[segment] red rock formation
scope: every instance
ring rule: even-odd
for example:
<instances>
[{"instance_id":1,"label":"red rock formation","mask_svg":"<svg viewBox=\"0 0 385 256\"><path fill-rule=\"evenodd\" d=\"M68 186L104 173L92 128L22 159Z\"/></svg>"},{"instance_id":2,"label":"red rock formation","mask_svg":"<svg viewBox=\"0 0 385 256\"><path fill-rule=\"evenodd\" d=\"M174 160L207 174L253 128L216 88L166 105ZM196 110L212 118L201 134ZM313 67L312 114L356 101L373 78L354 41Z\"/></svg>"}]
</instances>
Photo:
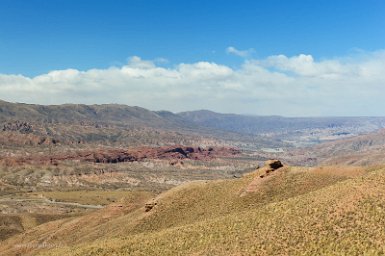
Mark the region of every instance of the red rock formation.
<instances>
[{"instance_id":1,"label":"red rock formation","mask_svg":"<svg viewBox=\"0 0 385 256\"><path fill-rule=\"evenodd\" d=\"M56 165L62 161L79 161L99 163L111 163L128 162L141 161L146 159L180 160L185 159L202 160L204 161L219 157L228 157L236 155L240 153L238 149L221 147L222 148L215 148L211 147L207 149L196 147L174 146L169 146L167 147L159 147L155 148L149 147L134 148L125 150L121 149L109 149L83 150L69 153L65 153L48 155L33 155L23 158L19 157L13 160L18 163L37 163L54 164ZM12 159L7 159L8 161Z\"/></svg>"}]
</instances>

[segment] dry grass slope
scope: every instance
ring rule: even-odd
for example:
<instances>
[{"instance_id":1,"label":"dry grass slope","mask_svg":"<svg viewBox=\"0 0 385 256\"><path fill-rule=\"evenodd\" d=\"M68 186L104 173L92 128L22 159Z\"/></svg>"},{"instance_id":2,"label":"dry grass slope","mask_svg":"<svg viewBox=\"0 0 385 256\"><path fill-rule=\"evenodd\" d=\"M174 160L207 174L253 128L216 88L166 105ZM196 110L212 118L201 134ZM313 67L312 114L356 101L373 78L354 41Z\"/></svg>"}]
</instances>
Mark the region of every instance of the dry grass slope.
<instances>
[{"instance_id":1,"label":"dry grass slope","mask_svg":"<svg viewBox=\"0 0 385 256\"><path fill-rule=\"evenodd\" d=\"M139 205L118 215L111 214L113 206L93 213L88 216L67 221L58 221L42 225L22 235L7 240L0 248L9 255L25 253L48 255L256 255L381 255L385 252L383 228L385 224L385 168L332 167L304 168L284 167L267 178L263 178L256 190L241 197L241 191L256 179L260 179L258 173L249 174L240 179L209 182L195 182L177 187L166 192L155 198L156 206L149 212L144 212L144 207ZM44 243L58 248L35 248L24 251L14 245L25 243Z\"/></svg>"}]
</instances>

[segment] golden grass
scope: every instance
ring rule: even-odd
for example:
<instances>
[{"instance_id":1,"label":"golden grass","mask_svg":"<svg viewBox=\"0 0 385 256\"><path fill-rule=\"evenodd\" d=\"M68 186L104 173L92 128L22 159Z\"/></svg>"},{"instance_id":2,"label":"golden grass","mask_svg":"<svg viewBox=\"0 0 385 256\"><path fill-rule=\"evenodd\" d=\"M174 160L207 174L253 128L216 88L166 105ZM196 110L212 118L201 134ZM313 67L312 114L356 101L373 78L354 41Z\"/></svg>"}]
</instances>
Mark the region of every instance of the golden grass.
<instances>
[{"instance_id":1,"label":"golden grass","mask_svg":"<svg viewBox=\"0 0 385 256\"><path fill-rule=\"evenodd\" d=\"M0 241L8 238L16 234L18 234L26 230L31 229L39 225L47 222L65 218L77 215L72 215L43 213L39 214L35 213L17 213L15 214L0 214Z\"/></svg>"},{"instance_id":2,"label":"golden grass","mask_svg":"<svg viewBox=\"0 0 385 256\"><path fill-rule=\"evenodd\" d=\"M81 204L90 205L105 205L120 201L121 200L133 200L145 194L150 197L153 195L149 192L139 191L112 190L80 190L78 191L54 191L34 193L33 195L38 197L41 196L53 200L63 202L73 202Z\"/></svg>"},{"instance_id":3,"label":"golden grass","mask_svg":"<svg viewBox=\"0 0 385 256\"><path fill-rule=\"evenodd\" d=\"M195 182L172 189L156 198L157 204L150 212L146 213L143 207L132 210L97 225L88 225L85 218L72 220L83 230L75 234L63 231L69 227L62 223L41 226L33 232L22 237L26 241L45 241L59 247L30 251L44 255L365 255L382 255L385 251L383 243L385 236L385 168L367 171L363 169L339 170L327 167L306 169L288 168L276 173L260 184L257 190L240 198L240 191L259 176L249 175L241 179L210 182ZM10 255L20 252L11 246L21 241L19 236L7 241L9 246L1 247ZM58 239L48 237L54 231ZM102 215L103 211L99 211L94 217ZM77 240L83 234L84 238Z\"/></svg>"}]
</instances>

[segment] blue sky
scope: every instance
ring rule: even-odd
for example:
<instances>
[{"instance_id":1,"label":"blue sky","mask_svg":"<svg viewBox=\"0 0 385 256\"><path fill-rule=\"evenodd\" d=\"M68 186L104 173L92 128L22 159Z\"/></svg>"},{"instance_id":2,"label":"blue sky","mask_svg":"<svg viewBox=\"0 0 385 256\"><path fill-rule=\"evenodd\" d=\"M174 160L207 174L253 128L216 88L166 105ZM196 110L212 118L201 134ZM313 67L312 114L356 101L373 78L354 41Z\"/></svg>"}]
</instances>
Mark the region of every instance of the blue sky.
<instances>
[{"instance_id":1,"label":"blue sky","mask_svg":"<svg viewBox=\"0 0 385 256\"><path fill-rule=\"evenodd\" d=\"M263 57L276 54L294 55L302 53L312 54L316 58L325 58L344 55L357 48L369 51L383 48L385 43L385 1L353 1L297 1L278 1L274 0L264 1L170 1L140 0L133 1L57 0L1 0L0 5L0 72L5 73L19 73L30 76L57 69L74 68L80 69L99 68L124 64L128 57L136 55L145 59L166 58L170 64L183 62L210 61L231 65L238 65L241 60L225 53L225 49L230 46L242 49L255 48L255 57Z\"/></svg>"},{"instance_id":2,"label":"blue sky","mask_svg":"<svg viewBox=\"0 0 385 256\"><path fill-rule=\"evenodd\" d=\"M51 104L70 102L79 103L105 103L114 102L141 106L153 109L166 109L177 111L206 108L222 112L231 112L251 114L312 115L380 115L379 104L372 104L369 97L382 95L385 78L380 76L384 61L385 37L385 0L320 1L303 0L279 1L275 0L255 1L171 1L139 0L135 1L71 0L0 0L0 98L11 101ZM334 101L342 95L356 74L353 91L340 105ZM105 97L107 88L123 91L120 95ZM363 105L352 107L356 100L361 100ZM118 69L120 73L106 81ZM313 102L318 102L318 107L309 107ZM230 99L234 101L231 108L227 103ZM164 97L171 99L171 103L164 101ZM331 100L318 100L322 96ZM294 99L302 99L303 103L299 103ZM113 81L117 77L121 77L119 81ZM197 96L196 90L203 92ZM278 92L282 97L276 98Z\"/></svg>"}]
</instances>

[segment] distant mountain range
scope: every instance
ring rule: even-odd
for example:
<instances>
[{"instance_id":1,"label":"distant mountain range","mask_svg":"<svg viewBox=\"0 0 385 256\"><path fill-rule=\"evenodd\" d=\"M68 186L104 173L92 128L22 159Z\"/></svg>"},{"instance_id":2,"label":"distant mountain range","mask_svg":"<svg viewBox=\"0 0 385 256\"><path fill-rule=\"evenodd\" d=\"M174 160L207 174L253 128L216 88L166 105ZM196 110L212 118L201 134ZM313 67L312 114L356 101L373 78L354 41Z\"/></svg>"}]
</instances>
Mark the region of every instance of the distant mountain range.
<instances>
[{"instance_id":1,"label":"distant mountain range","mask_svg":"<svg viewBox=\"0 0 385 256\"><path fill-rule=\"evenodd\" d=\"M142 108L115 104L93 105L74 104L54 105L48 106L0 101L0 122L3 132L15 132L31 134L38 136L48 136L61 141L102 142L128 144L167 144L178 143L182 144L197 143L211 143L236 145L247 148L304 146L316 144L320 142L339 139L368 133L385 127L385 117L320 117L292 118L277 116L252 116L232 114L221 114L206 110L176 113L165 111L152 111Z\"/></svg>"}]
</instances>

